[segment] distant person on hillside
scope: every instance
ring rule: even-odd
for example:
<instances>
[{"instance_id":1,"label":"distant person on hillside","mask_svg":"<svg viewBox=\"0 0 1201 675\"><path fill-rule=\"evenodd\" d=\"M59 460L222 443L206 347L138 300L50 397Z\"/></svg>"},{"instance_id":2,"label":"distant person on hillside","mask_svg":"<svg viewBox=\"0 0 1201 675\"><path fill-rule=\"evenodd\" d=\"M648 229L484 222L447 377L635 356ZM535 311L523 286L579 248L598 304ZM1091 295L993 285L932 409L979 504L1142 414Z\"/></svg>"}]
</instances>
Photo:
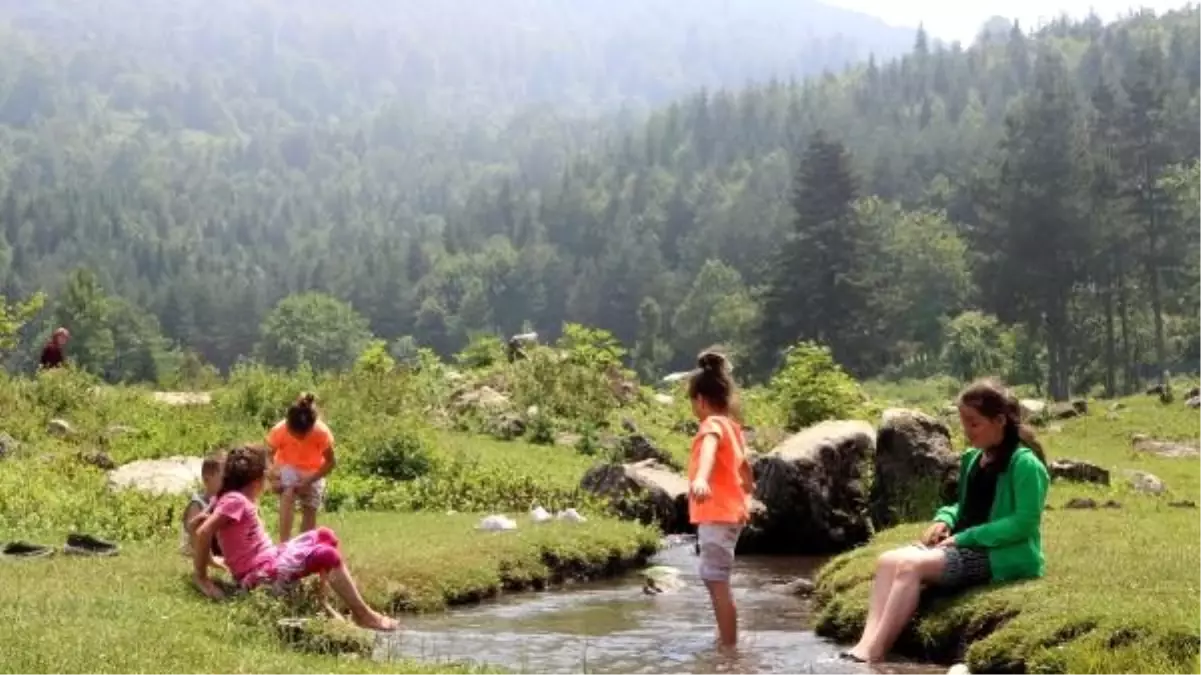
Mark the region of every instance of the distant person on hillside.
<instances>
[{"instance_id":1,"label":"distant person on hillside","mask_svg":"<svg viewBox=\"0 0 1201 675\"><path fill-rule=\"evenodd\" d=\"M689 512L691 521L697 528L697 548L699 556L699 574L709 593L718 628L719 642L724 647L733 647L737 641L737 613L729 583L735 556L736 544L748 517L749 498L754 488L741 427L731 416L737 405L737 394L726 359L720 354L709 352L699 356L699 369L689 382L688 392L694 413L700 424L693 441L688 468L689 486Z\"/></svg>"},{"instance_id":2,"label":"distant person on hillside","mask_svg":"<svg viewBox=\"0 0 1201 675\"><path fill-rule=\"evenodd\" d=\"M274 451L273 468L276 489L280 494L279 535L282 542L291 537L295 506L298 501L302 511L301 532L308 532L316 527L317 513L322 504L325 487L325 477L335 468L334 439L329 427L319 419L314 394L304 393L287 409L286 418L271 429L266 438L267 445Z\"/></svg>"},{"instance_id":3,"label":"distant person on hillside","mask_svg":"<svg viewBox=\"0 0 1201 675\"><path fill-rule=\"evenodd\" d=\"M319 591L323 605L325 587L329 586L348 607L355 622L364 628L387 631L399 627L396 621L373 610L365 603L344 563L336 535L325 527L304 533L277 546L273 545L258 514L257 501L263 490L267 471L267 448L248 446L233 449L225 458L220 494L210 512L196 530L194 541L194 583L205 595L214 599L222 599L225 593L208 577L212 543L216 538L225 554L225 562L231 574L243 589L269 585L278 591L290 584L312 575L319 575L321 581Z\"/></svg>"},{"instance_id":4,"label":"distant person on hillside","mask_svg":"<svg viewBox=\"0 0 1201 675\"><path fill-rule=\"evenodd\" d=\"M70 337L69 331L64 327L60 327L55 329L50 338L44 346L41 353L39 363L41 369L51 369L61 367L65 362L65 358L64 349Z\"/></svg>"},{"instance_id":5,"label":"distant person on hillside","mask_svg":"<svg viewBox=\"0 0 1201 675\"><path fill-rule=\"evenodd\" d=\"M964 433L971 447L961 456L958 503L939 509L919 544L883 553L877 562L865 628L859 644L842 656L856 662L877 662L883 660L916 610L924 585L952 591L998 582L1043 577L1045 565L1040 528L1049 482L1045 456L1031 429L1021 424L1019 400L998 383L986 380L971 385L959 395L958 410Z\"/></svg>"}]
</instances>

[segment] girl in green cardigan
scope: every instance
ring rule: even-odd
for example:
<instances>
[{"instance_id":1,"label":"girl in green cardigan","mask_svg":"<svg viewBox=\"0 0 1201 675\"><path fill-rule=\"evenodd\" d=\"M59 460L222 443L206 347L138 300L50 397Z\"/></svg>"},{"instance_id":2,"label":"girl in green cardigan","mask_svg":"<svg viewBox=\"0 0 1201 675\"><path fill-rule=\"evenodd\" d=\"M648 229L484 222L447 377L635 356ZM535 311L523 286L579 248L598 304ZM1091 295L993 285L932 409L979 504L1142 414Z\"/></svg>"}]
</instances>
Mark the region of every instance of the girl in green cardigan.
<instances>
[{"instance_id":1,"label":"girl in green cardigan","mask_svg":"<svg viewBox=\"0 0 1201 675\"><path fill-rule=\"evenodd\" d=\"M923 584L958 590L989 583L1040 577L1045 573L1040 528L1049 480L1044 454L1031 429L1020 423L1020 404L1002 385L987 379L970 386L959 395L958 406L961 424L972 447L961 456L958 503L940 509L919 544L886 552L878 559L864 632L858 644L843 656L856 662L882 661L917 608Z\"/></svg>"}]
</instances>

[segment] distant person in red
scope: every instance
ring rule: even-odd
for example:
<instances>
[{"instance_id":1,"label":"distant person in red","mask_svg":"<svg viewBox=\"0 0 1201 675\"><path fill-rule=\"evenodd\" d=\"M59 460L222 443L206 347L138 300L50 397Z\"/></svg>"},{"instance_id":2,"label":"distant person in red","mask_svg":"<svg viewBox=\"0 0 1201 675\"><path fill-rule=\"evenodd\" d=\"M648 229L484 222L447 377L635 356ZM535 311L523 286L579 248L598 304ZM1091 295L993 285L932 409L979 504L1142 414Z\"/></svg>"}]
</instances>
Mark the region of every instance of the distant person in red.
<instances>
[{"instance_id":1,"label":"distant person in red","mask_svg":"<svg viewBox=\"0 0 1201 675\"><path fill-rule=\"evenodd\" d=\"M65 362L64 348L70 337L69 331L64 327L60 327L53 332L50 339L43 348L40 359L40 367L44 369L56 368L62 366Z\"/></svg>"}]
</instances>

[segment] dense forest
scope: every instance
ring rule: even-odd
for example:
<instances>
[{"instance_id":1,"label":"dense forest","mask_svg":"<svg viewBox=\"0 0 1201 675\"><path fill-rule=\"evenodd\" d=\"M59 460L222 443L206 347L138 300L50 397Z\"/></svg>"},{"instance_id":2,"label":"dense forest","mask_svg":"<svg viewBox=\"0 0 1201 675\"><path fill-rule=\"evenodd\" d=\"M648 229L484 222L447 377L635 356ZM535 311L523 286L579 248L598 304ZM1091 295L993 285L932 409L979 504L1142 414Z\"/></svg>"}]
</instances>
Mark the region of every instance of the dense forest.
<instances>
[{"instance_id":1,"label":"dense forest","mask_svg":"<svg viewBox=\"0 0 1201 675\"><path fill-rule=\"evenodd\" d=\"M991 20L972 46L950 45L812 2L593 2L401 3L244 2L185 2L134 8L138 22L104 2L0 3L0 40L9 56L0 67L0 275L10 311L32 319L10 349L9 366L28 369L33 347L56 322L73 328L72 357L107 378L160 380L204 362L223 369L250 355L281 366L347 367L375 335L400 353L420 344L453 355L477 336L533 329L553 339L567 321L604 328L629 348L630 365L648 377L690 363L699 349L719 343L762 374L797 340L822 341L856 375L892 377L997 373L1061 396L1090 389L1130 390L1167 368L1197 367L1198 339L1198 9L1133 15L1116 23L1061 20L1033 33ZM42 290L48 306L21 305Z\"/></svg>"}]
</instances>

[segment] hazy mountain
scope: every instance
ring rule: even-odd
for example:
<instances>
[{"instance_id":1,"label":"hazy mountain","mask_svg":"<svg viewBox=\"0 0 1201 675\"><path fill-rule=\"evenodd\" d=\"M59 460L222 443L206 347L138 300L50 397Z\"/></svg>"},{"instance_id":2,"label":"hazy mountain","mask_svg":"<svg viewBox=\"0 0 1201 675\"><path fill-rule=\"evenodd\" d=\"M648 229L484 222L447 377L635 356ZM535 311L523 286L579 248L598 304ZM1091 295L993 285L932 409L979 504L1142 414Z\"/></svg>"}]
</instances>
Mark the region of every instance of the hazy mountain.
<instances>
[{"instance_id":1,"label":"hazy mountain","mask_svg":"<svg viewBox=\"0 0 1201 675\"><path fill-rule=\"evenodd\" d=\"M1 0L0 17L26 39L61 44L75 52L72 72L92 86L113 90L134 87L125 71L152 67L185 87L200 82L219 91L224 80L252 76L257 94L310 108L287 112L343 115L355 108L398 96L409 104L425 101L444 114L491 114L538 103L564 104L576 111L663 102L704 87L737 87L751 80L798 77L840 68L874 54L881 59L899 54L913 45L914 30L890 27L874 17L808 0L351 0L174 0L168 3L139 0Z\"/></svg>"}]
</instances>

